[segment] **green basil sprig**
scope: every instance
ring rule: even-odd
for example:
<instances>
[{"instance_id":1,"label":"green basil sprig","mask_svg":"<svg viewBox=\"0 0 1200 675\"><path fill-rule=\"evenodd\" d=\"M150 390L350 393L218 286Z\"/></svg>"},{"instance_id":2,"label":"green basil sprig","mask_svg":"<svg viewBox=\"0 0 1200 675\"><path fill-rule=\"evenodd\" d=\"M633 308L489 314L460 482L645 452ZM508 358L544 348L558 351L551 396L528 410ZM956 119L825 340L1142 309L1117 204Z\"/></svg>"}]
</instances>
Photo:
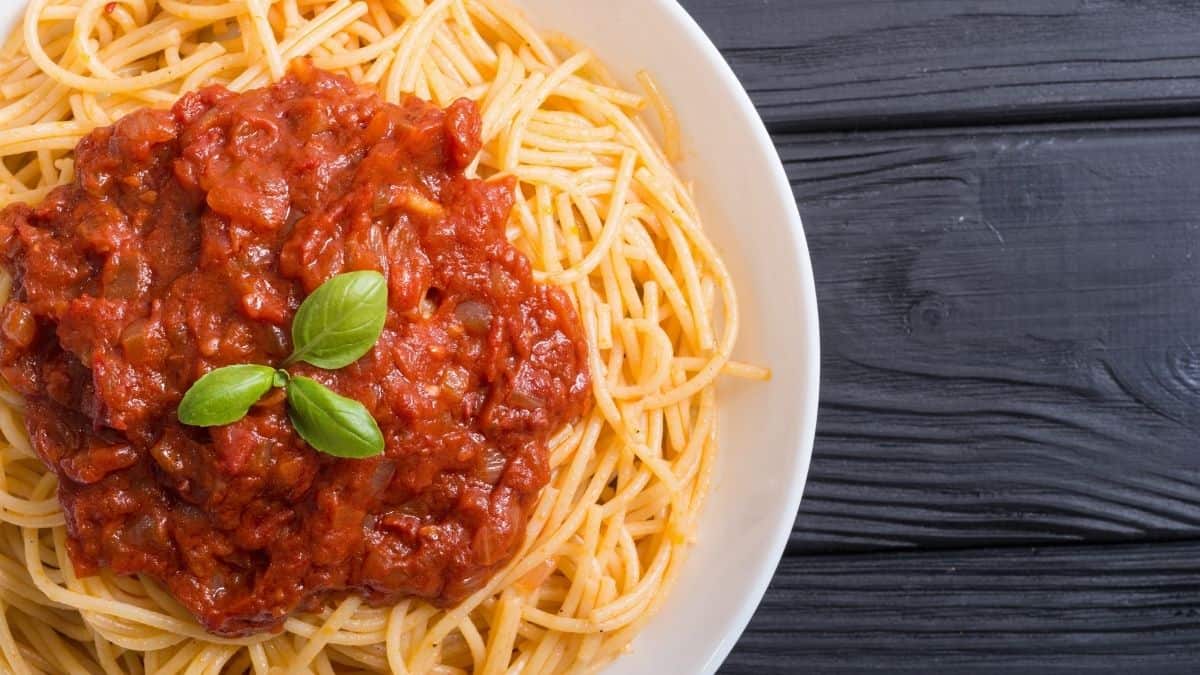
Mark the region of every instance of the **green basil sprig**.
<instances>
[{"instance_id":1,"label":"green basil sprig","mask_svg":"<svg viewBox=\"0 0 1200 675\"><path fill-rule=\"evenodd\" d=\"M215 426L233 423L245 416L251 407L274 386L275 369L268 366L245 364L225 367L211 371L195 382L187 392L179 405L178 416L182 422L195 426Z\"/></svg>"},{"instance_id":2,"label":"green basil sprig","mask_svg":"<svg viewBox=\"0 0 1200 675\"><path fill-rule=\"evenodd\" d=\"M377 423L362 404L357 401L339 395L312 379L301 376L292 376L288 386L288 409L291 420L298 433L312 446L337 457L352 458L373 456L382 452L384 440Z\"/></svg>"},{"instance_id":3,"label":"green basil sprig","mask_svg":"<svg viewBox=\"0 0 1200 675\"><path fill-rule=\"evenodd\" d=\"M360 402L339 395L315 380L263 365L243 364L215 369L197 380L185 394L178 409L178 418L184 424L208 427L230 424L244 417L252 406L274 387L286 389L289 416L296 431L313 449L339 457L360 459L383 453L384 439L376 421ZM370 351L382 333L387 313L387 284L383 276L372 270L337 275L323 284L303 301L292 324L293 353L283 365L304 362L325 369L338 369L353 363Z\"/></svg>"},{"instance_id":4,"label":"green basil sprig","mask_svg":"<svg viewBox=\"0 0 1200 675\"><path fill-rule=\"evenodd\" d=\"M356 361L369 352L381 334L386 319L387 299L387 282L379 272L363 271L336 275L316 289L302 304L298 310L292 325L293 352L284 365L300 361L325 369L333 370L342 368Z\"/></svg>"}]
</instances>

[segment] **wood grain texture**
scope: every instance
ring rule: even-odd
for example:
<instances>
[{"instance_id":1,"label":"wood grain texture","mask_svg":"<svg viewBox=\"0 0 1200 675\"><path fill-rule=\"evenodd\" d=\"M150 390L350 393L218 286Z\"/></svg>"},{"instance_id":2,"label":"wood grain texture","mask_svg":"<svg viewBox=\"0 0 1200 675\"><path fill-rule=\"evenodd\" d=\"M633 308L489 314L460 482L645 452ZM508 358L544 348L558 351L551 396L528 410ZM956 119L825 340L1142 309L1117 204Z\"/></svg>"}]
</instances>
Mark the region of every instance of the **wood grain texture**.
<instances>
[{"instance_id":1,"label":"wood grain texture","mask_svg":"<svg viewBox=\"0 0 1200 675\"><path fill-rule=\"evenodd\" d=\"M789 673L1076 673L1080 672L1185 673L1200 670L1200 597L1199 543L983 549L970 551L786 557L760 610L721 672L725 675Z\"/></svg>"},{"instance_id":2,"label":"wood grain texture","mask_svg":"<svg viewBox=\"0 0 1200 675\"><path fill-rule=\"evenodd\" d=\"M1200 663L1200 311L1200 3L1181 0L681 0L719 46L750 92L777 141L803 216L816 272L823 338L822 401L810 481L786 556L756 617L722 673L913 673L1198 672Z\"/></svg>"},{"instance_id":3,"label":"wood grain texture","mask_svg":"<svg viewBox=\"0 0 1200 675\"><path fill-rule=\"evenodd\" d=\"M1172 539L1200 535L1200 214L1200 128L1188 121L777 137L803 215L817 278L823 337L822 397L815 460L791 547L794 553L1009 543Z\"/></svg>"},{"instance_id":4,"label":"wood grain texture","mask_svg":"<svg viewBox=\"0 0 1200 675\"><path fill-rule=\"evenodd\" d=\"M1200 111L1200 3L1177 0L681 0L721 49L751 94L767 122L777 130L801 131L834 129L920 127L1020 121L1190 115Z\"/></svg>"}]
</instances>

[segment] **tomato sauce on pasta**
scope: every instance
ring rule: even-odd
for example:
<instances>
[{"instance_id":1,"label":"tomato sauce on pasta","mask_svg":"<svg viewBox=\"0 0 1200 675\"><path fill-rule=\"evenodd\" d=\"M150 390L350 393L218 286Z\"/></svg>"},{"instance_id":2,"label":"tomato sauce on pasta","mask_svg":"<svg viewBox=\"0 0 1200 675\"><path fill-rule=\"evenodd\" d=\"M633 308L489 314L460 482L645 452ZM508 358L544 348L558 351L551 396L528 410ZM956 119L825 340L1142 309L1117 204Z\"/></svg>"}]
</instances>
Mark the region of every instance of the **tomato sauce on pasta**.
<instances>
[{"instance_id":1,"label":"tomato sauce on pasta","mask_svg":"<svg viewBox=\"0 0 1200 675\"><path fill-rule=\"evenodd\" d=\"M278 629L291 611L354 591L375 605L415 596L450 605L480 588L521 544L527 511L549 476L547 438L584 411L588 393L587 349L576 313L563 291L534 282L528 260L505 239L504 228L514 199L512 179L486 182L461 176L479 148L480 120L474 104L462 98L443 110L412 97L394 106L349 81L298 61L290 75L270 87L238 94L216 86L185 96L169 110L140 110L83 138L76 150L76 178L35 206L16 204L0 213L1 256L17 280L0 319L0 373L26 398L28 432L38 454L57 474L76 574L146 574L158 580L212 632L230 637ZM210 429L185 426L174 417L182 395L197 378L214 368L246 362L280 365L291 351L289 327L301 299L337 273L376 269L388 278L390 307L383 335L368 356L336 372L299 365L291 368L365 404L383 431L387 449L379 458L347 459L321 454L298 438L279 395L266 397L243 420Z\"/></svg>"}]
</instances>

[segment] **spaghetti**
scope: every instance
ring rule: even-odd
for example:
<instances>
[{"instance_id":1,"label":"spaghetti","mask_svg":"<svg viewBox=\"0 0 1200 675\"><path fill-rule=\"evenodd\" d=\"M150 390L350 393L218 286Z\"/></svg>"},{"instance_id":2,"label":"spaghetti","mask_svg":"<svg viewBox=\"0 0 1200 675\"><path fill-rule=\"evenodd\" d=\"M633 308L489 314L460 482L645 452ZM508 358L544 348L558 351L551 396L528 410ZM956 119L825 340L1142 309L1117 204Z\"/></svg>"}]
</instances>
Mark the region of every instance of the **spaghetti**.
<instances>
[{"instance_id":1,"label":"spaghetti","mask_svg":"<svg viewBox=\"0 0 1200 675\"><path fill-rule=\"evenodd\" d=\"M156 583L137 577L77 577L67 555L64 521L54 479L35 454L24 431L22 400L8 389L0 391L0 668L20 673L295 673L304 672L487 673L592 671L619 655L663 600L680 566L709 482L716 435L714 379L722 372L765 379L766 371L729 360L739 321L732 282L702 230L689 190L671 167L679 143L672 112L647 73L639 76L645 95L623 90L591 55L563 36L541 34L501 0L218 0L202 3L179 0L31 0L20 28L0 51L0 205L39 201L53 188L74 179L72 149L83 135L143 106L168 106L184 93L214 81L241 92L279 79L292 58L309 55L315 64L376 89L391 103L409 91L444 108L461 96L479 102L484 147L467 172L486 179L516 177L519 195L508 228L509 239L531 260L537 280L563 287L577 307L587 338L595 404L589 414L551 440L552 478L532 511L524 544L513 561L464 602L448 610L410 599L389 608L370 608L354 595L321 612L292 616L281 633L225 640L209 634ZM666 130L664 152L639 115L652 106ZM0 299L7 298L12 279L2 277Z\"/></svg>"}]
</instances>

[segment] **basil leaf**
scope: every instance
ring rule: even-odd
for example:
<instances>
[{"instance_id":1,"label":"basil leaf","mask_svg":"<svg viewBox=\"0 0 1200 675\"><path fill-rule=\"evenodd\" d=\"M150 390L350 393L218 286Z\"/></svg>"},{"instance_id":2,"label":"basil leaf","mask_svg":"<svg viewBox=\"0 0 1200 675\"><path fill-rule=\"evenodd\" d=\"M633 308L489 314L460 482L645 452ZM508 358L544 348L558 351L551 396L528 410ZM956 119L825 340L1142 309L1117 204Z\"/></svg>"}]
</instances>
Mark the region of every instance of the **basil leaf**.
<instances>
[{"instance_id":1,"label":"basil leaf","mask_svg":"<svg viewBox=\"0 0 1200 675\"><path fill-rule=\"evenodd\" d=\"M358 271L335 276L320 286L301 304L292 324L293 354L286 362L302 361L321 368L333 370L347 366L365 355L373 346L381 334L387 315L387 283L382 274L374 271Z\"/></svg>"},{"instance_id":2,"label":"basil leaf","mask_svg":"<svg viewBox=\"0 0 1200 675\"><path fill-rule=\"evenodd\" d=\"M177 415L181 422L188 425L208 427L233 423L245 416L250 408L272 388L276 369L266 366L246 364L223 367L209 372L194 383L186 393L179 405Z\"/></svg>"},{"instance_id":3,"label":"basil leaf","mask_svg":"<svg viewBox=\"0 0 1200 675\"><path fill-rule=\"evenodd\" d=\"M287 390L289 415L294 427L302 438L316 450L338 457L349 458L363 458L382 454L384 447L384 439L376 421L362 404L355 400L341 396L311 378L292 375Z\"/></svg>"}]
</instances>

